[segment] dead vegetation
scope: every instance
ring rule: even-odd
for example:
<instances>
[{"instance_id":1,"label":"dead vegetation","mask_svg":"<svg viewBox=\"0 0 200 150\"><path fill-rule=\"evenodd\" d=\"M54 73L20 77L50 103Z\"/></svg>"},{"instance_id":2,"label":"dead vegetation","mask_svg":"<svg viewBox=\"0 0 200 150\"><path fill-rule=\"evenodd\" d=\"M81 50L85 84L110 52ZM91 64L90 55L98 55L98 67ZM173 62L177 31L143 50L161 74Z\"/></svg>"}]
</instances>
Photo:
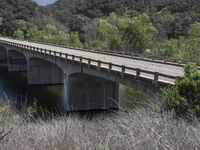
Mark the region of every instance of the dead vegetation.
<instances>
[{"instance_id":1,"label":"dead vegetation","mask_svg":"<svg viewBox=\"0 0 200 150\"><path fill-rule=\"evenodd\" d=\"M180 119L175 119L173 113L161 113L148 108L146 109L140 109L133 112L126 113L124 112L119 112L111 116L99 115L91 119L84 118L76 115L72 115L67 117L59 117L49 120L44 121L42 120L37 120L37 122L27 122L19 119L18 115L11 110L13 114L10 118L3 121L6 113L1 111L0 120L0 131L5 131L0 137L4 136L0 141L0 149L3 150L67 150L65 149L74 150L87 150L100 149L104 150L115 149L125 150L126 149L153 150L157 149L162 150L166 150L179 149L184 150L200 149L200 126L199 122L194 120L188 123L187 121Z\"/></svg>"}]
</instances>

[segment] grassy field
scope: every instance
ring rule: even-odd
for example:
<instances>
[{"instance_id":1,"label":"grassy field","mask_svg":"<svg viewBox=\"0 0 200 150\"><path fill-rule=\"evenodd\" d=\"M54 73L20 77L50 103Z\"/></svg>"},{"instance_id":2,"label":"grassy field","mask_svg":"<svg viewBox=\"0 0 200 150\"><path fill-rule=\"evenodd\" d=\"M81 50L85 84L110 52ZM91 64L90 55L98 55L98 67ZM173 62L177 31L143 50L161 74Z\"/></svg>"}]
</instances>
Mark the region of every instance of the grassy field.
<instances>
[{"instance_id":1,"label":"grassy field","mask_svg":"<svg viewBox=\"0 0 200 150\"><path fill-rule=\"evenodd\" d=\"M3 150L77 150L102 150L117 149L121 150L125 149L154 150L158 149L161 150L170 150L174 149L193 150L200 149L200 124L195 117L189 122L183 119L177 119L172 112L168 112L162 113L154 106L136 109L130 112L115 112L114 115L108 115L101 114L89 119L75 114L63 117L54 117L53 119L28 121L18 113L16 113L14 108L8 104L0 104L0 137L8 133L5 137L0 140L0 149Z\"/></svg>"}]
</instances>

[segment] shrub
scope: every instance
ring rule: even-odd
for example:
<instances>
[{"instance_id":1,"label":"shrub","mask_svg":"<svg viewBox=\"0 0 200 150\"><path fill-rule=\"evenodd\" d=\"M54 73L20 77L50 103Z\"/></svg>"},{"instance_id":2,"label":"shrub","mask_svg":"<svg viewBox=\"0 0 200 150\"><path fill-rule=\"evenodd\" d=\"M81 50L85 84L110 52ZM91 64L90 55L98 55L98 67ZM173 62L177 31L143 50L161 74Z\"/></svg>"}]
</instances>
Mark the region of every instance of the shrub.
<instances>
[{"instance_id":1,"label":"shrub","mask_svg":"<svg viewBox=\"0 0 200 150\"><path fill-rule=\"evenodd\" d=\"M200 73L197 68L195 64L189 63L191 64L186 65L185 68L185 76L182 78L176 81L176 82L175 86L162 89L162 95L166 104L169 109L174 109L177 114L186 114L190 111L196 112L197 115L200 114Z\"/></svg>"}]
</instances>

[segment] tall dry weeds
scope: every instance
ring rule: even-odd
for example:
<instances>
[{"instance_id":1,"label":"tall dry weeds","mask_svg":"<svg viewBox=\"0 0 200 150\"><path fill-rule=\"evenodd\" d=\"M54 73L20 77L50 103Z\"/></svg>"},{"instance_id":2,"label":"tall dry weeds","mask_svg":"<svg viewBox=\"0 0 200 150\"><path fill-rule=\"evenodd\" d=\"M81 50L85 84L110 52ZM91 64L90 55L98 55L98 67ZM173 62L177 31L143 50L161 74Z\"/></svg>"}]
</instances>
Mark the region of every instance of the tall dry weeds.
<instances>
[{"instance_id":1,"label":"tall dry weeds","mask_svg":"<svg viewBox=\"0 0 200 150\"><path fill-rule=\"evenodd\" d=\"M198 121L194 121L190 124L183 120L175 120L173 113L163 113L161 114L151 109L141 109L134 112L126 113L120 112L112 117L98 116L92 119L81 118L77 116L73 116L58 118L52 120L46 121L41 120L36 123L15 123L5 124L7 129L13 128L12 132L0 141L0 149L3 150L90 150L97 149L102 150L117 149L121 150L125 149L148 150L168 150L176 149L191 150L200 149L200 125Z\"/></svg>"}]
</instances>

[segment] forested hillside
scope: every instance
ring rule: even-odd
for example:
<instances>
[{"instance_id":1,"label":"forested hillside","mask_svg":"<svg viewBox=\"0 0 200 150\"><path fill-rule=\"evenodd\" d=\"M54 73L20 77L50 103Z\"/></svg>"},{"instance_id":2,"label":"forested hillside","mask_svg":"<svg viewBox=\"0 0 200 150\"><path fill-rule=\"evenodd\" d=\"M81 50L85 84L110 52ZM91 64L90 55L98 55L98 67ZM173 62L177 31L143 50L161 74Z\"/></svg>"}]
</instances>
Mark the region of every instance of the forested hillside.
<instances>
[{"instance_id":1,"label":"forested hillside","mask_svg":"<svg viewBox=\"0 0 200 150\"><path fill-rule=\"evenodd\" d=\"M36 3L30 0L0 0L0 33L4 35L13 36L20 38L25 38L54 43L82 47L109 50L128 51L143 54L148 52L154 55L170 58L181 59L187 61L194 61L199 62L199 58L197 56L200 52L199 48L200 32L200 4L199 0L59 0L54 4L43 7L38 6Z\"/></svg>"}]
</instances>

